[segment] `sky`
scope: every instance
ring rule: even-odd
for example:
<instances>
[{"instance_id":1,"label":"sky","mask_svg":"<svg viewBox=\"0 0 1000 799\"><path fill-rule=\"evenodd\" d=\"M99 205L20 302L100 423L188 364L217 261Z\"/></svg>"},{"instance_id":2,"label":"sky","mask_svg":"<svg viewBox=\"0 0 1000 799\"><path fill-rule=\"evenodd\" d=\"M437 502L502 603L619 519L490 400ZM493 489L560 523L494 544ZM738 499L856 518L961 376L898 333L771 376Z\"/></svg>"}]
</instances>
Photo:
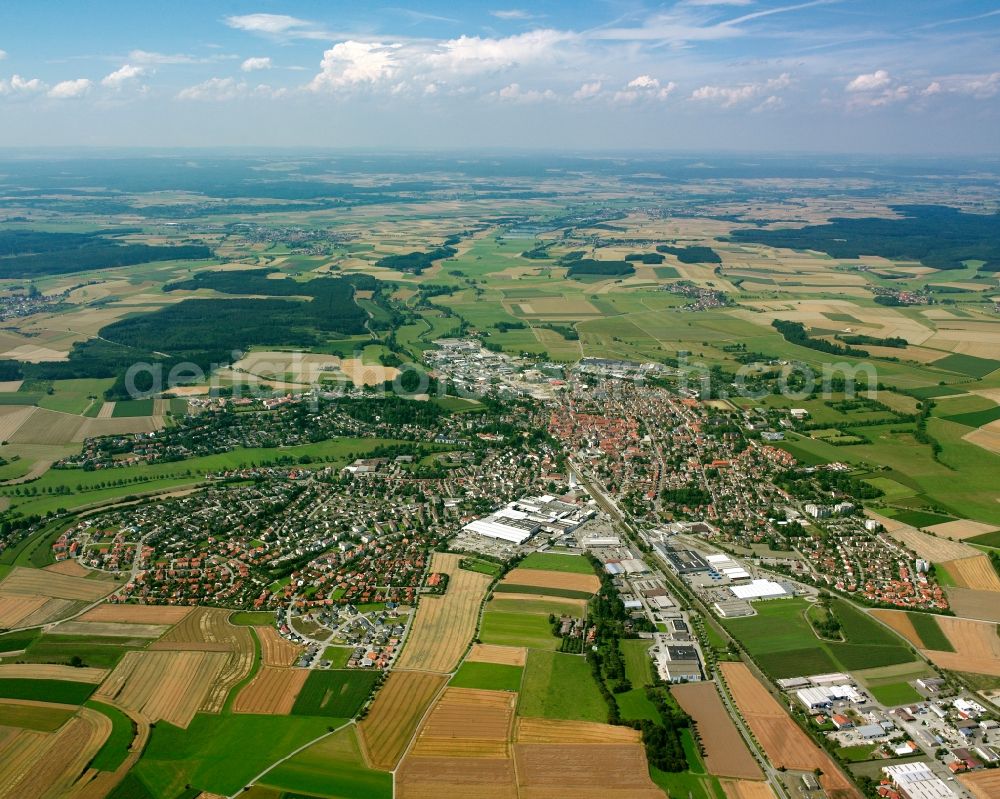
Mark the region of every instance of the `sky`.
<instances>
[{"instance_id":1,"label":"sky","mask_svg":"<svg viewBox=\"0 0 1000 799\"><path fill-rule=\"evenodd\" d=\"M0 6L0 147L313 147L419 149L500 148L577 150L752 151L975 155L1000 153L1000 0L683 0L658 4L623 0L521 3L464 1L386 4L335 0L172 0L156 3L140 0L5 0Z\"/></svg>"}]
</instances>

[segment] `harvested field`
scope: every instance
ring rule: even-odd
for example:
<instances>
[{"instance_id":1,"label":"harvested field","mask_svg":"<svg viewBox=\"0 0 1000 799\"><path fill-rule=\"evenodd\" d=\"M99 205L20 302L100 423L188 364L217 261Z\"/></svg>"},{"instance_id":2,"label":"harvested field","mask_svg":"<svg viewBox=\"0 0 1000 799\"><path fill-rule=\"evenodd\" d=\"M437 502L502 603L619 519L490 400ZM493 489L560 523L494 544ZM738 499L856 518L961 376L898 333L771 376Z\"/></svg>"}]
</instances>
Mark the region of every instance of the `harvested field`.
<instances>
[{"instance_id":1,"label":"harvested field","mask_svg":"<svg viewBox=\"0 0 1000 799\"><path fill-rule=\"evenodd\" d=\"M579 797L590 799L605 797L609 799L663 799L663 792L656 787L648 775L648 767L642 744L527 744L517 743L514 747L518 785L518 794L521 799L569 799Z\"/></svg>"},{"instance_id":2,"label":"harvested field","mask_svg":"<svg viewBox=\"0 0 1000 799\"><path fill-rule=\"evenodd\" d=\"M274 627L268 627L258 626L254 628L261 645L263 665L268 666L290 666L297 661L304 648L283 638Z\"/></svg>"},{"instance_id":3,"label":"harvested field","mask_svg":"<svg viewBox=\"0 0 1000 799\"><path fill-rule=\"evenodd\" d=\"M74 577L85 577L93 572L82 565L76 559L69 559L45 566L43 571L61 574Z\"/></svg>"},{"instance_id":4,"label":"harvested field","mask_svg":"<svg viewBox=\"0 0 1000 799\"><path fill-rule=\"evenodd\" d=\"M737 706L768 758L775 767L806 771L819 768L824 772L819 781L832 799L861 799L861 795L843 775L828 755L809 739L767 690L754 676L745 664L737 662L723 662L719 666Z\"/></svg>"},{"instance_id":5,"label":"harvested field","mask_svg":"<svg viewBox=\"0 0 1000 799\"><path fill-rule=\"evenodd\" d=\"M99 684L104 680L108 673L105 669L82 667L78 668L67 665L34 663L26 664L13 663L11 664L0 664L0 678L20 678L62 680L92 684Z\"/></svg>"},{"instance_id":6,"label":"harvested field","mask_svg":"<svg viewBox=\"0 0 1000 799\"><path fill-rule=\"evenodd\" d=\"M161 429L164 424L162 417L152 416L139 416L137 417L97 418L86 418L74 433L70 440L75 443L81 442L88 438L111 435L125 435L151 432Z\"/></svg>"},{"instance_id":7,"label":"harvested field","mask_svg":"<svg viewBox=\"0 0 1000 799\"><path fill-rule=\"evenodd\" d=\"M545 602L561 606L560 612L580 617L585 616L588 603L587 599L544 595ZM518 593L505 591L495 595L493 600L501 603L526 602L538 602L541 597L537 594ZM511 607L497 609L512 610L517 610Z\"/></svg>"},{"instance_id":8,"label":"harvested field","mask_svg":"<svg viewBox=\"0 0 1000 799\"><path fill-rule=\"evenodd\" d=\"M21 626L21 622L43 607L49 601L47 597L36 595L8 595L0 594L0 628L8 629Z\"/></svg>"},{"instance_id":9,"label":"harvested field","mask_svg":"<svg viewBox=\"0 0 1000 799\"><path fill-rule=\"evenodd\" d=\"M140 624L129 624L109 622L91 622L72 620L60 624L49 632L53 635L76 635L99 636L130 638L158 638L170 629L170 625Z\"/></svg>"},{"instance_id":10,"label":"harvested field","mask_svg":"<svg viewBox=\"0 0 1000 799\"><path fill-rule=\"evenodd\" d=\"M513 760L493 758L408 757L403 761L395 776L395 799L440 799L444 797L454 797L464 799L518 799ZM656 799L664 799L661 792Z\"/></svg>"},{"instance_id":11,"label":"harvested field","mask_svg":"<svg viewBox=\"0 0 1000 799\"><path fill-rule=\"evenodd\" d=\"M966 618L1000 622L1000 604L997 600L997 593L990 591L981 591L958 588L947 588L946 592L951 608L957 616Z\"/></svg>"},{"instance_id":12,"label":"harvested field","mask_svg":"<svg viewBox=\"0 0 1000 799\"><path fill-rule=\"evenodd\" d=\"M694 718L705 752L704 760L709 772L715 775L753 780L763 778L763 774L729 715L713 682L703 682L678 685L671 688L671 692L684 711Z\"/></svg>"},{"instance_id":13,"label":"harvested field","mask_svg":"<svg viewBox=\"0 0 1000 799\"><path fill-rule=\"evenodd\" d=\"M12 405L0 407L0 441L9 441L16 433L27 418L31 415L34 408L33 406L16 406Z\"/></svg>"},{"instance_id":14,"label":"harvested field","mask_svg":"<svg viewBox=\"0 0 1000 799\"><path fill-rule=\"evenodd\" d=\"M548 588L578 590L595 594L601 583L596 575L578 574L566 572L530 569L516 568L508 573L502 582L508 584Z\"/></svg>"},{"instance_id":15,"label":"harvested field","mask_svg":"<svg viewBox=\"0 0 1000 799\"><path fill-rule=\"evenodd\" d=\"M967 441L990 452L1000 454L1000 419L989 423L962 436L963 440Z\"/></svg>"},{"instance_id":16,"label":"harvested field","mask_svg":"<svg viewBox=\"0 0 1000 799\"><path fill-rule=\"evenodd\" d=\"M1000 592L1000 579L985 554L978 554L974 556L940 563L953 578L959 588L964 588L972 590Z\"/></svg>"},{"instance_id":17,"label":"harvested field","mask_svg":"<svg viewBox=\"0 0 1000 799\"><path fill-rule=\"evenodd\" d=\"M593 722L518 717L516 724L515 741L521 744L553 744L562 743L579 745L593 743L616 744L622 743L628 744L641 742L641 733L629 727L611 725Z\"/></svg>"},{"instance_id":18,"label":"harvested field","mask_svg":"<svg viewBox=\"0 0 1000 799\"><path fill-rule=\"evenodd\" d=\"M241 690L232 706L234 713L256 713L274 715L289 715L309 673L308 669L298 669L264 666L251 682Z\"/></svg>"},{"instance_id":19,"label":"harvested field","mask_svg":"<svg viewBox=\"0 0 1000 799\"><path fill-rule=\"evenodd\" d=\"M518 666L525 666L527 657L527 650L523 647L514 647L484 644L474 644L466 660L473 662L489 663Z\"/></svg>"},{"instance_id":20,"label":"harvested field","mask_svg":"<svg viewBox=\"0 0 1000 799\"><path fill-rule=\"evenodd\" d=\"M994 799L1000 795L1000 771L994 770L989 770L959 775L958 780L978 799Z\"/></svg>"},{"instance_id":21,"label":"harvested field","mask_svg":"<svg viewBox=\"0 0 1000 799\"><path fill-rule=\"evenodd\" d=\"M173 625L182 621L195 608L187 607L169 606L113 604L105 603L91 610L79 617L78 621L95 622L107 622L131 624L160 624Z\"/></svg>"},{"instance_id":22,"label":"harvested field","mask_svg":"<svg viewBox=\"0 0 1000 799\"><path fill-rule=\"evenodd\" d=\"M927 657L940 667L953 670L996 676L1000 676L1000 636L998 636L996 624L949 617L940 617L937 621L956 652L947 652L932 650L922 650Z\"/></svg>"},{"instance_id":23,"label":"harvested field","mask_svg":"<svg viewBox=\"0 0 1000 799\"><path fill-rule=\"evenodd\" d=\"M903 637L913 646L917 648L923 647L923 643L910 618L905 612L885 609L874 609L870 611L871 615L887 625Z\"/></svg>"},{"instance_id":24,"label":"harvested field","mask_svg":"<svg viewBox=\"0 0 1000 799\"><path fill-rule=\"evenodd\" d=\"M446 676L424 672L407 672L393 671L377 694L365 719L358 723L359 740L367 761L372 768L383 770L394 769L434 698L447 681Z\"/></svg>"},{"instance_id":25,"label":"harvested field","mask_svg":"<svg viewBox=\"0 0 1000 799\"><path fill-rule=\"evenodd\" d=\"M88 708L81 708L78 713L55 733L44 733L22 730L0 740L0 795L29 799L66 796L91 760L111 733L112 723L106 716Z\"/></svg>"},{"instance_id":26,"label":"harvested field","mask_svg":"<svg viewBox=\"0 0 1000 799\"><path fill-rule=\"evenodd\" d=\"M450 577L446 593L442 597L426 596L421 598L406 644L396 664L397 669L425 670L446 673L454 669L474 635L481 604L491 580L488 575L461 569L458 565L461 556L435 552L431 564L431 571L447 573Z\"/></svg>"},{"instance_id":27,"label":"harvested field","mask_svg":"<svg viewBox=\"0 0 1000 799\"><path fill-rule=\"evenodd\" d=\"M915 552L917 556L935 563L970 557L980 554L978 550L960 542L954 542L932 536L913 527L875 513L867 512L869 516L882 523L886 530L887 534Z\"/></svg>"},{"instance_id":28,"label":"harvested field","mask_svg":"<svg viewBox=\"0 0 1000 799\"><path fill-rule=\"evenodd\" d=\"M720 782L726 795L727 799L775 799L775 795L768 783L758 781L736 780L721 780Z\"/></svg>"},{"instance_id":29,"label":"harvested field","mask_svg":"<svg viewBox=\"0 0 1000 799\"><path fill-rule=\"evenodd\" d=\"M21 619L19 625L23 627L32 627L53 622L69 616L78 611L87 604L86 602L63 599L46 599L44 604L32 614Z\"/></svg>"},{"instance_id":30,"label":"harvested field","mask_svg":"<svg viewBox=\"0 0 1000 799\"><path fill-rule=\"evenodd\" d=\"M7 440L11 443L19 443L52 445L72 442L77 432L85 422L82 417L41 408L34 408L31 414Z\"/></svg>"},{"instance_id":31,"label":"harvested field","mask_svg":"<svg viewBox=\"0 0 1000 799\"><path fill-rule=\"evenodd\" d=\"M934 525L925 529L938 536L946 538L953 538L961 540L996 531L996 526L970 520L959 519L957 520Z\"/></svg>"},{"instance_id":32,"label":"harvested field","mask_svg":"<svg viewBox=\"0 0 1000 799\"><path fill-rule=\"evenodd\" d=\"M162 719L185 729L212 691L229 658L228 653L199 651L141 652L130 651L126 653L118 665L93 696L97 700L111 700L131 709L139 711L152 721Z\"/></svg>"},{"instance_id":33,"label":"harvested field","mask_svg":"<svg viewBox=\"0 0 1000 799\"><path fill-rule=\"evenodd\" d=\"M108 580L87 579L34 569L16 567L0 584L0 594L38 595L53 598L93 602L110 593L116 585Z\"/></svg>"},{"instance_id":34,"label":"harvested field","mask_svg":"<svg viewBox=\"0 0 1000 799\"><path fill-rule=\"evenodd\" d=\"M410 752L410 757L488 757L505 758L509 756L509 745L516 695L509 692L490 691L459 688L449 688L443 694L425 721Z\"/></svg>"}]
</instances>

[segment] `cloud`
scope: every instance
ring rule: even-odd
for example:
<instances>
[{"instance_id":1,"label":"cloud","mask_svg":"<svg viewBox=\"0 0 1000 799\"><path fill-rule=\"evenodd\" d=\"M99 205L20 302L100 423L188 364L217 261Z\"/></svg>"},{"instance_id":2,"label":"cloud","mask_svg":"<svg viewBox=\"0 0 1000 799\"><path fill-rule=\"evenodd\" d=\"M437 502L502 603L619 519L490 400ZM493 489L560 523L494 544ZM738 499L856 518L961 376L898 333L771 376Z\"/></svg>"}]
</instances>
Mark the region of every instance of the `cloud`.
<instances>
[{"instance_id":1,"label":"cloud","mask_svg":"<svg viewBox=\"0 0 1000 799\"><path fill-rule=\"evenodd\" d=\"M6 51L1 49L0 50L0 60L4 60L7 56L8 55Z\"/></svg>"},{"instance_id":2,"label":"cloud","mask_svg":"<svg viewBox=\"0 0 1000 799\"><path fill-rule=\"evenodd\" d=\"M83 78L67 80L57 83L48 91L47 96L54 99L70 99L82 97L90 91L93 85L89 79Z\"/></svg>"},{"instance_id":3,"label":"cloud","mask_svg":"<svg viewBox=\"0 0 1000 799\"><path fill-rule=\"evenodd\" d=\"M477 36L472 37L464 35L441 43L436 52L429 55L426 60L429 66L456 72L470 73L496 71L519 65L555 59L559 45L576 40L577 36L571 32L548 29L539 29L503 38L485 38Z\"/></svg>"},{"instance_id":4,"label":"cloud","mask_svg":"<svg viewBox=\"0 0 1000 799\"><path fill-rule=\"evenodd\" d=\"M887 70L881 69L871 73L865 74L861 74L848 83L845 89L848 92L866 92L877 91L890 85L891 81L891 77Z\"/></svg>"},{"instance_id":5,"label":"cloud","mask_svg":"<svg viewBox=\"0 0 1000 799\"><path fill-rule=\"evenodd\" d=\"M792 79L789 73L783 73L777 77L763 82L748 83L732 86L705 85L693 91L690 99L697 101L716 102L726 109L754 99L766 93L786 88L791 85ZM775 96L767 100L773 108L780 98Z\"/></svg>"},{"instance_id":6,"label":"cloud","mask_svg":"<svg viewBox=\"0 0 1000 799\"><path fill-rule=\"evenodd\" d=\"M129 61L141 64L154 65L167 65L188 64L205 63L215 59L206 59L184 54L167 54L136 49L130 52L128 56Z\"/></svg>"},{"instance_id":7,"label":"cloud","mask_svg":"<svg viewBox=\"0 0 1000 799\"><path fill-rule=\"evenodd\" d=\"M39 78L28 79L22 78L20 75L14 74L9 81L0 79L0 95L9 94L30 94L44 91L47 87Z\"/></svg>"},{"instance_id":8,"label":"cloud","mask_svg":"<svg viewBox=\"0 0 1000 799\"><path fill-rule=\"evenodd\" d=\"M783 108L785 104L782 97L775 95L771 95L753 109L753 111L759 113L779 110Z\"/></svg>"},{"instance_id":9,"label":"cloud","mask_svg":"<svg viewBox=\"0 0 1000 799\"><path fill-rule=\"evenodd\" d=\"M523 9L507 9L505 10L493 10L489 13L495 17L502 20L529 20L535 18L535 15Z\"/></svg>"},{"instance_id":10,"label":"cloud","mask_svg":"<svg viewBox=\"0 0 1000 799\"><path fill-rule=\"evenodd\" d=\"M550 88L543 91L535 90L525 90L517 83L511 83L498 91L496 94L500 99L513 101L530 103L556 99L556 95Z\"/></svg>"},{"instance_id":11,"label":"cloud","mask_svg":"<svg viewBox=\"0 0 1000 799\"><path fill-rule=\"evenodd\" d=\"M349 88L360 85L380 83L391 78L397 73L399 65L396 54L401 45L370 42L346 41L337 44L325 51L321 66L321 70L312 80L309 87L314 90Z\"/></svg>"},{"instance_id":12,"label":"cloud","mask_svg":"<svg viewBox=\"0 0 1000 799\"><path fill-rule=\"evenodd\" d=\"M573 94L573 98L577 100L584 100L592 98L599 94L602 88L602 82L600 81L591 82L582 84Z\"/></svg>"},{"instance_id":13,"label":"cloud","mask_svg":"<svg viewBox=\"0 0 1000 799\"><path fill-rule=\"evenodd\" d=\"M270 57L251 57L244 60L241 66L241 71L248 72L259 70L266 70L272 68L272 61Z\"/></svg>"},{"instance_id":14,"label":"cloud","mask_svg":"<svg viewBox=\"0 0 1000 799\"><path fill-rule=\"evenodd\" d=\"M101 84L106 87L115 89L119 89L126 83L145 74L146 70L142 67L136 66L130 64L126 64L117 70L109 74L102 79Z\"/></svg>"},{"instance_id":15,"label":"cloud","mask_svg":"<svg viewBox=\"0 0 1000 799\"><path fill-rule=\"evenodd\" d=\"M657 78L644 74L634 78L627 83L624 89L615 93L614 97L615 101L629 103L644 99L651 99L666 100L678 87L672 81L663 86Z\"/></svg>"},{"instance_id":16,"label":"cloud","mask_svg":"<svg viewBox=\"0 0 1000 799\"><path fill-rule=\"evenodd\" d=\"M961 95L978 99L989 99L1000 93L1000 71L986 74L962 74L939 77L930 83L920 94L927 96L950 94Z\"/></svg>"},{"instance_id":17,"label":"cloud","mask_svg":"<svg viewBox=\"0 0 1000 799\"><path fill-rule=\"evenodd\" d=\"M258 97L275 98L284 96L287 92L283 89L276 89L266 84L260 84L254 87L244 81L238 81L233 78L219 78L215 77L181 90L176 97L180 100L205 101L227 101L251 97Z\"/></svg>"},{"instance_id":18,"label":"cloud","mask_svg":"<svg viewBox=\"0 0 1000 799\"><path fill-rule=\"evenodd\" d=\"M313 22L288 15L264 13L228 16L224 20L226 25L234 29L275 38L291 38L322 39L331 37Z\"/></svg>"}]
</instances>

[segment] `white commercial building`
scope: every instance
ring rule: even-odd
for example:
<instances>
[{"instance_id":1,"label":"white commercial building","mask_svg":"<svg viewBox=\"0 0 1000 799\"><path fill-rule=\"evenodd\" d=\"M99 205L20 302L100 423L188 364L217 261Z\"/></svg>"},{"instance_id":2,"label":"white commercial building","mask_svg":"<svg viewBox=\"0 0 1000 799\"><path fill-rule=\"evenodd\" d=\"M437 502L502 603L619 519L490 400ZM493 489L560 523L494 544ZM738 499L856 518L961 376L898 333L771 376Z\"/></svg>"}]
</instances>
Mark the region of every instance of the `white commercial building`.
<instances>
[{"instance_id":1,"label":"white commercial building","mask_svg":"<svg viewBox=\"0 0 1000 799\"><path fill-rule=\"evenodd\" d=\"M729 587L731 592L739 599L748 600L786 596L789 592L780 584L771 580L763 579L753 579L748 584Z\"/></svg>"},{"instance_id":2,"label":"white commercial building","mask_svg":"<svg viewBox=\"0 0 1000 799\"><path fill-rule=\"evenodd\" d=\"M956 795L941 779L934 775L929 766L923 762L916 762L884 767L882 770L902 794L909 799L953 799Z\"/></svg>"}]
</instances>

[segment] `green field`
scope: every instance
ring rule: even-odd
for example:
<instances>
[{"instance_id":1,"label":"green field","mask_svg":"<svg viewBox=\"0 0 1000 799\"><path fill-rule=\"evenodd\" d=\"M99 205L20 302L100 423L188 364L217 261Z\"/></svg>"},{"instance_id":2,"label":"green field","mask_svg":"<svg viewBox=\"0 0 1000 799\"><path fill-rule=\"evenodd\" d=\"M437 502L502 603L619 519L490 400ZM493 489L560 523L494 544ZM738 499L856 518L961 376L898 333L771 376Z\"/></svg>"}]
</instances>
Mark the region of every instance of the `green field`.
<instances>
[{"instance_id":1,"label":"green field","mask_svg":"<svg viewBox=\"0 0 1000 799\"><path fill-rule=\"evenodd\" d=\"M850 763L859 762L863 762L871 759L872 754L877 745L874 744L861 744L848 747L840 747L835 750L838 757L845 761Z\"/></svg>"},{"instance_id":2,"label":"green field","mask_svg":"<svg viewBox=\"0 0 1000 799\"><path fill-rule=\"evenodd\" d=\"M25 662L70 664L73 657L79 657L84 665L99 668L113 668L127 650L146 647L150 639L97 636L59 635L54 633L42 635L34 640L23 654L16 656L16 659Z\"/></svg>"},{"instance_id":3,"label":"green field","mask_svg":"<svg viewBox=\"0 0 1000 799\"><path fill-rule=\"evenodd\" d=\"M448 684L453 687L516 692L520 688L523 670L520 666L500 664L472 662L465 661Z\"/></svg>"},{"instance_id":4,"label":"green field","mask_svg":"<svg viewBox=\"0 0 1000 799\"><path fill-rule=\"evenodd\" d=\"M88 707L101 713L109 718L112 722L112 732L101 748L90 763L91 767L104 771L114 771L121 765L128 756L128 752L135 735L135 728L131 719L125 714L116 708L94 700L89 700L84 704Z\"/></svg>"},{"instance_id":5,"label":"green field","mask_svg":"<svg viewBox=\"0 0 1000 799\"><path fill-rule=\"evenodd\" d=\"M460 568L471 571L488 575L492 577L498 577L502 571L502 567L498 564L477 558L463 557L460 563Z\"/></svg>"},{"instance_id":6,"label":"green field","mask_svg":"<svg viewBox=\"0 0 1000 799\"><path fill-rule=\"evenodd\" d=\"M904 510L892 513L892 518L909 525L920 528L924 528L951 521L954 521L955 517L936 514L920 510Z\"/></svg>"},{"instance_id":7,"label":"green field","mask_svg":"<svg viewBox=\"0 0 1000 799\"><path fill-rule=\"evenodd\" d=\"M2 718L3 726L34 730L44 732L52 732L59 728L76 712L72 709L41 705L28 705L4 704Z\"/></svg>"},{"instance_id":8,"label":"green field","mask_svg":"<svg viewBox=\"0 0 1000 799\"><path fill-rule=\"evenodd\" d=\"M393 778L391 774L366 768L354 729L349 727L338 731L314 744L266 774L259 784L282 791L330 799L354 799L359 796L368 799L393 799Z\"/></svg>"},{"instance_id":9,"label":"green field","mask_svg":"<svg viewBox=\"0 0 1000 799\"><path fill-rule=\"evenodd\" d=\"M0 698L33 700L64 704L78 705L84 703L96 689L97 685L61 680L14 678L0 678Z\"/></svg>"},{"instance_id":10,"label":"green field","mask_svg":"<svg viewBox=\"0 0 1000 799\"><path fill-rule=\"evenodd\" d=\"M1000 548L1000 531L986 533L964 540L968 543L993 548Z\"/></svg>"},{"instance_id":11,"label":"green field","mask_svg":"<svg viewBox=\"0 0 1000 799\"><path fill-rule=\"evenodd\" d=\"M522 716L601 722L608 722L608 709L593 678L590 666L582 656L534 650L530 650L519 696L518 714Z\"/></svg>"},{"instance_id":12,"label":"green field","mask_svg":"<svg viewBox=\"0 0 1000 799\"><path fill-rule=\"evenodd\" d=\"M653 663L649 651L653 641L647 639L620 639L620 647L625 660L626 676L635 688L653 684L654 680Z\"/></svg>"},{"instance_id":13,"label":"green field","mask_svg":"<svg viewBox=\"0 0 1000 799\"><path fill-rule=\"evenodd\" d=\"M690 772L671 773L662 771L654 767L650 767L650 776L654 783L662 789L671 797L678 797L682 799L725 799L726 795L717 778L712 776L695 774Z\"/></svg>"},{"instance_id":14,"label":"green field","mask_svg":"<svg viewBox=\"0 0 1000 799\"><path fill-rule=\"evenodd\" d=\"M820 641L802 614L810 604L800 599L784 599L754 603L759 615L746 618L723 620L723 624L730 633L742 642L766 672L775 679L841 670L850 671L909 662L914 658L907 645L893 633L842 600L832 599L832 608L840 622L846 639L844 643Z\"/></svg>"},{"instance_id":15,"label":"green field","mask_svg":"<svg viewBox=\"0 0 1000 799\"><path fill-rule=\"evenodd\" d=\"M345 669L353 651L353 647L343 646L327 646L323 653L322 659L330 661L332 669Z\"/></svg>"},{"instance_id":16,"label":"green field","mask_svg":"<svg viewBox=\"0 0 1000 799\"><path fill-rule=\"evenodd\" d=\"M234 625L249 626L272 626L275 622L275 613L271 611L236 611L229 616L229 622Z\"/></svg>"},{"instance_id":17,"label":"green field","mask_svg":"<svg viewBox=\"0 0 1000 799\"><path fill-rule=\"evenodd\" d=\"M152 416L154 404L154 399L143 399L141 400L128 400L116 402L112 413L112 418Z\"/></svg>"},{"instance_id":18,"label":"green field","mask_svg":"<svg viewBox=\"0 0 1000 799\"><path fill-rule=\"evenodd\" d=\"M312 670L295 702L292 711L293 715L322 716L329 716L341 718L350 718L356 715L370 695L380 675L375 672L351 670L332 670L328 671Z\"/></svg>"},{"instance_id":19,"label":"green field","mask_svg":"<svg viewBox=\"0 0 1000 799\"><path fill-rule=\"evenodd\" d=\"M569 589L528 586L510 583L500 583L494 587L494 593L509 593L528 594L540 596L561 597L579 599L589 599L594 595L589 592L571 589Z\"/></svg>"},{"instance_id":20,"label":"green field","mask_svg":"<svg viewBox=\"0 0 1000 799\"><path fill-rule=\"evenodd\" d=\"M519 568L566 572L578 574L595 574L594 570L590 562L583 556L552 553L532 552L518 564Z\"/></svg>"},{"instance_id":21,"label":"green field","mask_svg":"<svg viewBox=\"0 0 1000 799\"><path fill-rule=\"evenodd\" d=\"M493 597L487 606L488 610L515 613L524 613L548 616L552 614L557 616L564 615L579 617L583 615L574 605L552 599L541 598L537 599L510 599L502 593Z\"/></svg>"},{"instance_id":22,"label":"green field","mask_svg":"<svg viewBox=\"0 0 1000 799\"><path fill-rule=\"evenodd\" d=\"M957 353L953 353L934 362L934 366L940 368L978 378L985 377L1000 368L1000 361L988 359Z\"/></svg>"},{"instance_id":23,"label":"green field","mask_svg":"<svg viewBox=\"0 0 1000 799\"><path fill-rule=\"evenodd\" d=\"M955 652L954 647L941 628L934 615L923 613L907 613L908 616L925 648L938 651Z\"/></svg>"},{"instance_id":24,"label":"green field","mask_svg":"<svg viewBox=\"0 0 1000 799\"><path fill-rule=\"evenodd\" d=\"M189 784L199 789L226 795L237 793L253 778L267 767L286 755L343 723L343 719L290 716L286 717L236 714L218 715L198 713L185 731L161 720L155 725L148 746L132 771L155 799L175 799Z\"/></svg>"},{"instance_id":25,"label":"green field","mask_svg":"<svg viewBox=\"0 0 1000 799\"><path fill-rule=\"evenodd\" d=\"M513 646L525 646L533 649L554 650L559 646L560 639L554 636L546 615L531 613L510 612L494 610L489 603L482 621L479 638L483 643Z\"/></svg>"},{"instance_id":26,"label":"green field","mask_svg":"<svg viewBox=\"0 0 1000 799\"><path fill-rule=\"evenodd\" d=\"M906 681L882 685L870 686L869 690L876 700L888 707L892 707L922 701L923 697L911 686Z\"/></svg>"}]
</instances>

